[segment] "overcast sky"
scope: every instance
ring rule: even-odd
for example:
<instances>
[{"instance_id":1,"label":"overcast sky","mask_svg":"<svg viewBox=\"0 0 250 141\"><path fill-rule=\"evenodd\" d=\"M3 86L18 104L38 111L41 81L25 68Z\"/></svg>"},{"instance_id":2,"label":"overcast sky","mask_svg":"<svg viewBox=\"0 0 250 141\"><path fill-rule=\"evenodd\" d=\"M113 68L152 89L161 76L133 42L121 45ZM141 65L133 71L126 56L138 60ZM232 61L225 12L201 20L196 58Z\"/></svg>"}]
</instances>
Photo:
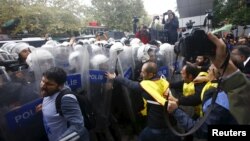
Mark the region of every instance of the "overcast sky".
<instances>
[{"instance_id":1,"label":"overcast sky","mask_svg":"<svg viewBox=\"0 0 250 141\"><path fill-rule=\"evenodd\" d=\"M144 5L145 9L148 13L150 15L160 15L167 11L167 10L171 10L175 12L178 16L178 13L176 11L177 7L176 0L141 0L144 1Z\"/></svg>"},{"instance_id":2,"label":"overcast sky","mask_svg":"<svg viewBox=\"0 0 250 141\"><path fill-rule=\"evenodd\" d=\"M173 11L178 15L179 15L178 12L175 11L177 8L176 0L141 0L145 3L144 4L145 9L149 15L161 15L168 10L172 10ZM85 3L90 4L90 1L92 0L84 0Z\"/></svg>"}]
</instances>

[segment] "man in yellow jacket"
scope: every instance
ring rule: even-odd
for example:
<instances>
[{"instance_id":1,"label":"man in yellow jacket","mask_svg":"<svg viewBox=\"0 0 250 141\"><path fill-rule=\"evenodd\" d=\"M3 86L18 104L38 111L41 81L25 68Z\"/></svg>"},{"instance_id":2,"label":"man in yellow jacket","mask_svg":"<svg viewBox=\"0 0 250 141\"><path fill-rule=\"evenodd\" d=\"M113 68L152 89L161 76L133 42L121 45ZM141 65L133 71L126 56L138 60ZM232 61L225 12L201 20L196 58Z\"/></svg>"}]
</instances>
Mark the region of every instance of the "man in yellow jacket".
<instances>
[{"instance_id":1,"label":"man in yellow jacket","mask_svg":"<svg viewBox=\"0 0 250 141\"><path fill-rule=\"evenodd\" d=\"M147 62L143 64L140 75L142 76L143 80L144 81L138 82L129 80L120 76L116 76L116 74L114 74L107 72L106 75L108 79L114 80L114 83L118 83L123 85L131 89L138 91L138 93L142 95L145 100L146 98L147 104L147 125L140 134L139 137L139 141L164 141L168 140L175 141L181 141L180 137L174 135L168 128L166 123L165 123L163 110L164 106L167 101L164 96L164 93L168 93L169 88L169 83L164 79L158 76L157 73L158 72L156 63L152 62Z\"/></svg>"}]
</instances>

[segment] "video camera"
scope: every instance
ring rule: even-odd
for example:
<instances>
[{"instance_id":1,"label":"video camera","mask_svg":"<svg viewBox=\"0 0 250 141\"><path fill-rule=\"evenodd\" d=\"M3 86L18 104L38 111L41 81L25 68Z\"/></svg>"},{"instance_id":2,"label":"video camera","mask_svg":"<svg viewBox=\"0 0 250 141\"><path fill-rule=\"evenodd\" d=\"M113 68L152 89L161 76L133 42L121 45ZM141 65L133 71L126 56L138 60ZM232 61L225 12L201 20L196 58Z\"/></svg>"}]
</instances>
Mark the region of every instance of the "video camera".
<instances>
[{"instance_id":1,"label":"video camera","mask_svg":"<svg viewBox=\"0 0 250 141\"><path fill-rule=\"evenodd\" d=\"M4 66L5 67L7 71L9 71L13 72L25 69L29 68L28 67L28 65L26 64L21 64L16 60L1 60L0 62L0 66Z\"/></svg>"},{"instance_id":2,"label":"video camera","mask_svg":"<svg viewBox=\"0 0 250 141\"><path fill-rule=\"evenodd\" d=\"M133 17L133 22L135 23L139 22L139 18L136 16Z\"/></svg>"},{"instance_id":3,"label":"video camera","mask_svg":"<svg viewBox=\"0 0 250 141\"><path fill-rule=\"evenodd\" d=\"M0 66L4 66L6 69L6 71L12 71L12 72L28 68L28 65L27 64L23 64L19 63L19 61L15 58L16 57L10 54L5 51L0 51Z\"/></svg>"},{"instance_id":4,"label":"video camera","mask_svg":"<svg viewBox=\"0 0 250 141\"><path fill-rule=\"evenodd\" d=\"M155 19L159 20L161 18L158 16L154 16L154 20Z\"/></svg>"},{"instance_id":5,"label":"video camera","mask_svg":"<svg viewBox=\"0 0 250 141\"><path fill-rule=\"evenodd\" d=\"M186 23L187 30L188 29L192 29L195 22L191 20L188 20L190 21Z\"/></svg>"},{"instance_id":6,"label":"video camera","mask_svg":"<svg viewBox=\"0 0 250 141\"><path fill-rule=\"evenodd\" d=\"M180 38L179 42L175 45L175 51L176 53L188 58L191 57L203 55L208 56L214 56L216 52L216 46L213 42L209 40L207 35L204 30L203 30L199 28L194 28L190 33L185 36L181 38Z\"/></svg>"},{"instance_id":7,"label":"video camera","mask_svg":"<svg viewBox=\"0 0 250 141\"><path fill-rule=\"evenodd\" d=\"M206 12L206 18L209 20L213 19L214 16L212 11L213 10L210 9L206 10L205 14Z\"/></svg>"}]
</instances>

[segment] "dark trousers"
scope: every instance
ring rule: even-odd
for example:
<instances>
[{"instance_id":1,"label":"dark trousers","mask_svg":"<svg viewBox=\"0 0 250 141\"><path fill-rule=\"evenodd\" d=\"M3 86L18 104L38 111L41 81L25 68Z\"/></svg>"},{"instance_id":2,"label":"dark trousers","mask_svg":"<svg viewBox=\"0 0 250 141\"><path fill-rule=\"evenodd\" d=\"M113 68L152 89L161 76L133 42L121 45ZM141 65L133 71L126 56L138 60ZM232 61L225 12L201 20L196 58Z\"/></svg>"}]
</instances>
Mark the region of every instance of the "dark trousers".
<instances>
[{"instance_id":1,"label":"dark trousers","mask_svg":"<svg viewBox=\"0 0 250 141\"><path fill-rule=\"evenodd\" d=\"M143 129L139 136L138 141L181 141L181 138L175 135L168 129L155 129L147 127Z\"/></svg>"}]
</instances>

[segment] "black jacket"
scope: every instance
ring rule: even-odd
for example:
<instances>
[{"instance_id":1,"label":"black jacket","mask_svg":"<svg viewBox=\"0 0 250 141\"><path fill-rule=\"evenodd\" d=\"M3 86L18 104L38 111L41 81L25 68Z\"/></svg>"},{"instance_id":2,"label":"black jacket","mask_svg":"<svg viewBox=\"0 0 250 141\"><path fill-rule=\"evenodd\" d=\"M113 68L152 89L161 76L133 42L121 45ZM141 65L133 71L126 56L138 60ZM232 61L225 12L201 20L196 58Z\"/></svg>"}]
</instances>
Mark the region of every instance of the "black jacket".
<instances>
[{"instance_id":1,"label":"black jacket","mask_svg":"<svg viewBox=\"0 0 250 141\"><path fill-rule=\"evenodd\" d=\"M159 105L151 104L147 103L147 116L148 114L147 121L147 126L151 128L159 129L163 128L167 128L167 126L164 119L163 106ZM125 78L123 78L119 76L117 76L114 80L115 83L118 83L123 85L129 88L130 89L136 90L139 94L141 94L143 98L147 100L151 100L154 101L153 97L149 94L141 87L140 83L135 81L129 80ZM155 78L151 80L154 80L159 78Z\"/></svg>"}]
</instances>

